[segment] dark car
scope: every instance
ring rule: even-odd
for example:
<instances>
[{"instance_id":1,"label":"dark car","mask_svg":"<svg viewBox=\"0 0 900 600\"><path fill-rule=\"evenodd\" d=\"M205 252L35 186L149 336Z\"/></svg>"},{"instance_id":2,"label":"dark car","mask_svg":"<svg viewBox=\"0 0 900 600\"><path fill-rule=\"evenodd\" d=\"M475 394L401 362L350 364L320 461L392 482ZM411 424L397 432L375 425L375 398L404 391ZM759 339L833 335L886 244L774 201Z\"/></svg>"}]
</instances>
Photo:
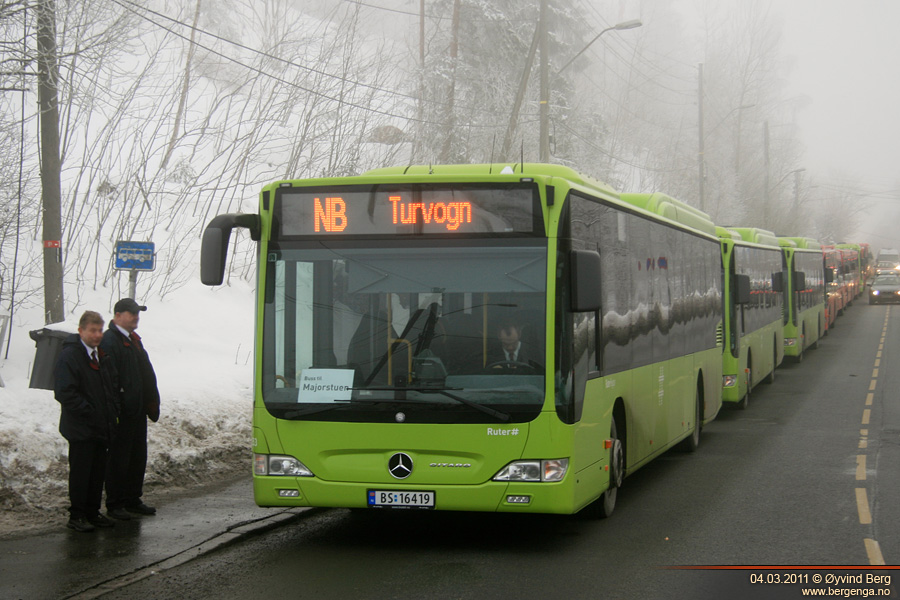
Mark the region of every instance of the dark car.
<instances>
[{"instance_id":1,"label":"dark car","mask_svg":"<svg viewBox=\"0 0 900 600\"><path fill-rule=\"evenodd\" d=\"M900 276L893 274L880 275L875 279L870 288L868 294L870 304L890 302L900 302Z\"/></svg>"},{"instance_id":2,"label":"dark car","mask_svg":"<svg viewBox=\"0 0 900 600\"><path fill-rule=\"evenodd\" d=\"M878 275L895 273L900 274L900 266L897 262L891 261L879 260L875 266L876 274Z\"/></svg>"}]
</instances>

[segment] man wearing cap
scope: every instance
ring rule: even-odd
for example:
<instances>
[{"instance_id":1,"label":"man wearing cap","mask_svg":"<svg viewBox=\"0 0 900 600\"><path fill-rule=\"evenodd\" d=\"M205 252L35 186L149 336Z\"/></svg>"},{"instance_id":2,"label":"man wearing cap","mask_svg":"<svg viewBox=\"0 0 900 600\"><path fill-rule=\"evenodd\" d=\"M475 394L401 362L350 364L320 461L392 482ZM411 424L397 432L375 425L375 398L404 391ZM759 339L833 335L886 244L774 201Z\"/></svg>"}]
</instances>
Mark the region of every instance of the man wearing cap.
<instances>
[{"instance_id":1,"label":"man wearing cap","mask_svg":"<svg viewBox=\"0 0 900 600\"><path fill-rule=\"evenodd\" d=\"M140 305L132 298L123 298L114 305L114 316L102 338L101 347L112 359L117 371L116 386L120 396L121 409L117 431L110 448L106 482L106 505L109 516L122 520L130 520L132 514L143 515L155 515L156 509L143 503L141 496L147 460L147 417L156 422L159 417L160 398L155 373L140 338L135 331L138 326L140 312L148 310L146 306Z\"/></svg>"}]
</instances>

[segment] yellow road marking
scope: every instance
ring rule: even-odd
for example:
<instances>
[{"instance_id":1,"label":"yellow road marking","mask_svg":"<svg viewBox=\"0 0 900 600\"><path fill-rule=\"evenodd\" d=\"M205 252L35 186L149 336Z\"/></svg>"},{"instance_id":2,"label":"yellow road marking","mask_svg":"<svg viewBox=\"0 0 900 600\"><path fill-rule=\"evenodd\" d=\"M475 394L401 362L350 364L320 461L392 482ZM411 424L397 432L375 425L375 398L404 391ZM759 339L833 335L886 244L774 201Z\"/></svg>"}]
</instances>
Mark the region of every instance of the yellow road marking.
<instances>
[{"instance_id":1,"label":"yellow road marking","mask_svg":"<svg viewBox=\"0 0 900 600\"><path fill-rule=\"evenodd\" d=\"M886 565L880 549L878 542L872 539L866 538L864 540L867 554L868 556L870 565Z\"/></svg>"},{"instance_id":2,"label":"yellow road marking","mask_svg":"<svg viewBox=\"0 0 900 600\"><path fill-rule=\"evenodd\" d=\"M858 512L860 524L866 525L867 524L871 524L872 520L871 514L870 512L865 488L856 488L856 496Z\"/></svg>"},{"instance_id":3,"label":"yellow road marking","mask_svg":"<svg viewBox=\"0 0 900 600\"><path fill-rule=\"evenodd\" d=\"M868 425L870 420L871 410L869 409L864 409L863 413L862 422L863 425Z\"/></svg>"},{"instance_id":4,"label":"yellow road marking","mask_svg":"<svg viewBox=\"0 0 900 600\"><path fill-rule=\"evenodd\" d=\"M860 439L858 448L861 449L866 449L867 447L867 440L865 439Z\"/></svg>"},{"instance_id":5,"label":"yellow road marking","mask_svg":"<svg viewBox=\"0 0 900 600\"><path fill-rule=\"evenodd\" d=\"M868 429L861 429L860 431L860 435L863 436L868 436Z\"/></svg>"},{"instance_id":6,"label":"yellow road marking","mask_svg":"<svg viewBox=\"0 0 900 600\"><path fill-rule=\"evenodd\" d=\"M873 371L872 378L875 379L877 378L879 373L879 369L878 368L874 368Z\"/></svg>"},{"instance_id":7,"label":"yellow road marking","mask_svg":"<svg viewBox=\"0 0 900 600\"><path fill-rule=\"evenodd\" d=\"M857 481L864 481L866 478L866 455L857 455L857 459L856 478Z\"/></svg>"},{"instance_id":8,"label":"yellow road marking","mask_svg":"<svg viewBox=\"0 0 900 600\"><path fill-rule=\"evenodd\" d=\"M869 391L873 391L875 388L877 383L874 379L870 382Z\"/></svg>"},{"instance_id":9,"label":"yellow road marking","mask_svg":"<svg viewBox=\"0 0 900 600\"><path fill-rule=\"evenodd\" d=\"M871 406L873 402L874 394L872 393L868 393L866 399L866 404L867 406Z\"/></svg>"}]
</instances>

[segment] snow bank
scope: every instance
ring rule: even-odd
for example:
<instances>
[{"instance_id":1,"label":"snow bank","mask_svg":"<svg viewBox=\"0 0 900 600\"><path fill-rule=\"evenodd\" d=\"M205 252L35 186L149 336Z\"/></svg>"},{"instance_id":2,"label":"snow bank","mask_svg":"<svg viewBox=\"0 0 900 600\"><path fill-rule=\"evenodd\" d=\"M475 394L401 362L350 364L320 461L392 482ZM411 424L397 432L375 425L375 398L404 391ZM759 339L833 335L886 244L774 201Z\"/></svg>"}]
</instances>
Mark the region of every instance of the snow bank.
<instances>
[{"instance_id":1,"label":"snow bank","mask_svg":"<svg viewBox=\"0 0 900 600\"><path fill-rule=\"evenodd\" d=\"M152 504L155 492L230 477L250 469L249 453L251 432L254 290L244 281L227 288L209 289L194 281L167 296L164 302L141 298L139 278L137 299L148 305L138 328L158 375L162 402L160 422L149 424L149 456L144 497ZM0 387L0 535L43 526L57 527L67 514L67 443L58 432L60 407L50 391L29 389L30 371L36 349L27 332L43 327L43 311L39 308L15 313L8 359L4 360L6 341L1 344L0 374L6 387ZM76 323L83 310L98 310L108 321L112 315L109 289L86 294L86 303L74 311L67 321Z\"/></svg>"}]
</instances>

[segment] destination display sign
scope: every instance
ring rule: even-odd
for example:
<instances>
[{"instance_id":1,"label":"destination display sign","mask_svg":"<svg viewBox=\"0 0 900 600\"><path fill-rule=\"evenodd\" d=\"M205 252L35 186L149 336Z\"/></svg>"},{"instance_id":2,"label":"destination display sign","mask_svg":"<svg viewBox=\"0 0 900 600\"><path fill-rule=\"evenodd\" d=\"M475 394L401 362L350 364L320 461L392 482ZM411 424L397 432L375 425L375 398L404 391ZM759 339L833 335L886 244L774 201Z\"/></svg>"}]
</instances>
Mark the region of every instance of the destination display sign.
<instances>
[{"instance_id":1,"label":"destination display sign","mask_svg":"<svg viewBox=\"0 0 900 600\"><path fill-rule=\"evenodd\" d=\"M542 234L543 228L537 189L533 183L494 185L469 185L349 186L279 190L275 205L275 226L279 237L312 236L343 236L459 234Z\"/></svg>"}]
</instances>

